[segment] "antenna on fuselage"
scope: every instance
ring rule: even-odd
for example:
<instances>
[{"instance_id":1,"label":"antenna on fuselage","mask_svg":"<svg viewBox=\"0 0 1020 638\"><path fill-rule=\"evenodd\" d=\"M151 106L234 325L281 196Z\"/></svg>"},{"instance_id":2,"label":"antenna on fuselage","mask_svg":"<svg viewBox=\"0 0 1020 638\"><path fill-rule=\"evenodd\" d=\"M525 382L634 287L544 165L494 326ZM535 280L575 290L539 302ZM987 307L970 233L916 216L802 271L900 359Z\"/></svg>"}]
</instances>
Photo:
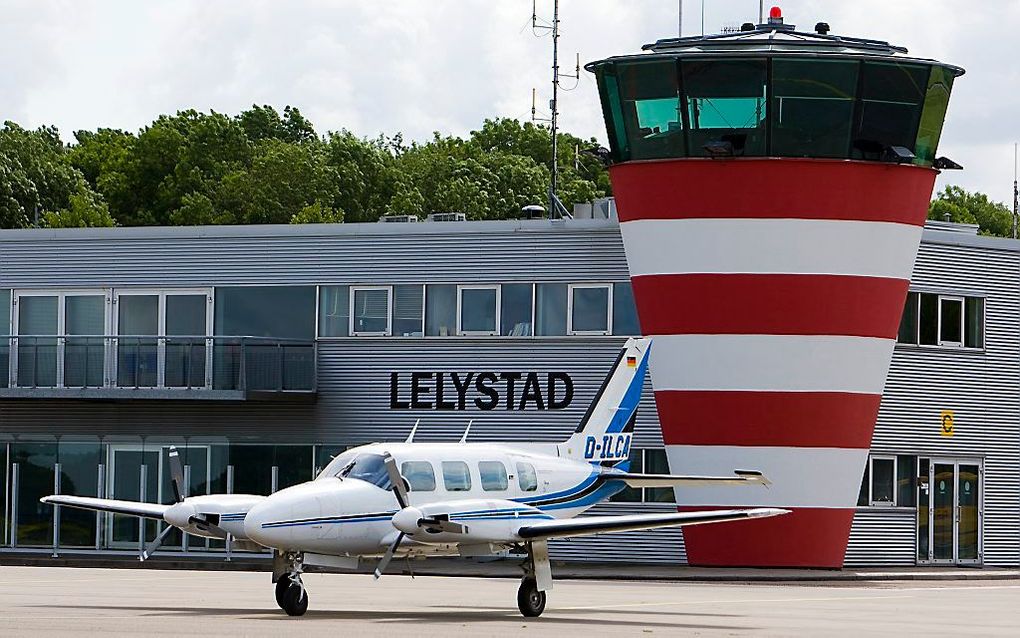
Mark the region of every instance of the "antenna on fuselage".
<instances>
[{"instance_id":1,"label":"antenna on fuselage","mask_svg":"<svg viewBox=\"0 0 1020 638\"><path fill-rule=\"evenodd\" d=\"M415 421L415 423L409 435L405 441L405 443L412 443L417 429L420 422L420 418Z\"/></svg>"},{"instance_id":2,"label":"antenna on fuselage","mask_svg":"<svg viewBox=\"0 0 1020 638\"><path fill-rule=\"evenodd\" d=\"M469 432L473 423L473 419L469 421L464 433L460 439L459 443L466 443Z\"/></svg>"}]
</instances>

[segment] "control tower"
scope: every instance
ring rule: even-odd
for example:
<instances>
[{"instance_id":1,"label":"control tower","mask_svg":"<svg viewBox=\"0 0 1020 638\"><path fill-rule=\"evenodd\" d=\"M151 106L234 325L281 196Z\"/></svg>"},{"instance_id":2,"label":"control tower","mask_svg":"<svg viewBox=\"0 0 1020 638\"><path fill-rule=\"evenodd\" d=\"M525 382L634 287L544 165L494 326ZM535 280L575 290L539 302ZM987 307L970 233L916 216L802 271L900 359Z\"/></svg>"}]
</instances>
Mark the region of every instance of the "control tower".
<instances>
[{"instance_id":1,"label":"control tower","mask_svg":"<svg viewBox=\"0 0 1020 638\"><path fill-rule=\"evenodd\" d=\"M792 509L791 515L737 524L684 528L687 559L693 565L842 567L886 376L937 171L960 166L935 155L953 83L964 71L952 65L909 56L907 50L885 42L831 35L827 24L819 23L811 33L798 31L774 8L766 25L745 24L738 33L661 40L643 47L644 53L609 58L586 65L597 77L611 149L611 175L642 332L652 337L651 376L671 472L712 475L730 469L759 469L774 482L770 489L706 487L677 489L678 504L683 508L774 506Z\"/></svg>"}]
</instances>

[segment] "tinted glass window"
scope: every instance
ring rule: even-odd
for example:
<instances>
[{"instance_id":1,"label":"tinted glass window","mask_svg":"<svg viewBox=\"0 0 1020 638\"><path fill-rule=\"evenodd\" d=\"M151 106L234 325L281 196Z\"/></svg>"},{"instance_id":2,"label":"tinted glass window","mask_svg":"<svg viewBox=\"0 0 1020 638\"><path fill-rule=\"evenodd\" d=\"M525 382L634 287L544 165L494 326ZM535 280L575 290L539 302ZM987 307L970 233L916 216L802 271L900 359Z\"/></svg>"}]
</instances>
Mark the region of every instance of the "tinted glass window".
<instances>
[{"instance_id":1,"label":"tinted glass window","mask_svg":"<svg viewBox=\"0 0 1020 638\"><path fill-rule=\"evenodd\" d=\"M103 385L104 348L102 340L95 337L105 334L106 301L104 295L67 295L65 299L65 320L64 333L70 336L65 340L64 353L64 385L71 387L98 387ZM74 338L69 335L87 335L81 338ZM203 297L203 311L205 306Z\"/></svg>"},{"instance_id":2,"label":"tinted glass window","mask_svg":"<svg viewBox=\"0 0 1020 638\"><path fill-rule=\"evenodd\" d=\"M615 69L608 67L602 67L597 71L602 99L605 120L611 151L615 160L620 162L629 158L629 147L623 125L624 120L618 82Z\"/></svg>"},{"instance_id":3,"label":"tinted glass window","mask_svg":"<svg viewBox=\"0 0 1020 638\"><path fill-rule=\"evenodd\" d=\"M217 287L215 293L215 335L287 338L312 340L315 336L315 304L316 288L312 286L254 286L250 287Z\"/></svg>"},{"instance_id":4,"label":"tinted glass window","mask_svg":"<svg viewBox=\"0 0 1020 638\"><path fill-rule=\"evenodd\" d=\"M533 465L525 462L517 462L516 467L518 475L518 481L520 489L526 492L537 491L538 483L537 475Z\"/></svg>"},{"instance_id":5,"label":"tinted glass window","mask_svg":"<svg viewBox=\"0 0 1020 638\"><path fill-rule=\"evenodd\" d=\"M938 341L938 295L925 293L919 294L919 342L923 345L936 345Z\"/></svg>"},{"instance_id":6,"label":"tinted glass window","mask_svg":"<svg viewBox=\"0 0 1020 638\"><path fill-rule=\"evenodd\" d=\"M572 287L571 292L571 332L597 333L606 334L609 329L609 303L610 289L607 285L597 287Z\"/></svg>"},{"instance_id":7,"label":"tinted glass window","mask_svg":"<svg viewBox=\"0 0 1020 638\"><path fill-rule=\"evenodd\" d=\"M916 162L928 165L934 160L948 106L949 99L955 77L943 67L935 66L931 70L928 84L924 99L922 114L915 148Z\"/></svg>"},{"instance_id":8,"label":"tinted glass window","mask_svg":"<svg viewBox=\"0 0 1020 638\"><path fill-rule=\"evenodd\" d=\"M667 456L664 449L647 449L644 455L644 471L648 474L669 474L669 470ZM672 488L646 488L645 502L674 502L676 497Z\"/></svg>"},{"instance_id":9,"label":"tinted glass window","mask_svg":"<svg viewBox=\"0 0 1020 638\"><path fill-rule=\"evenodd\" d=\"M319 288L319 337L345 337L349 335L349 319L350 303L348 286L324 286Z\"/></svg>"},{"instance_id":10,"label":"tinted glass window","mask_svg":"<svg viewBox=\"0 0 1020 638\"><path fill-rule=\"evenodd\" d=\"M672 59L625 65L619 71L619 107L627 137L631 159L659 158L684 155L683 123L676 64Z\"/></svg>"},{"instance_id":11,"label":"tinted glass window","mask_svg":"<svg viewBox=\"0 0 1020 638\"><path fill-rule=\"evenodd\" d=\"M772 155L798 157L845 157L849 150L859 63L855 61L838 61L816 60L808 61L775 59L773 63Z\"/></svg>"},{"instance_id":12,"label":"tinted glass window","mask_svg":"<svg viewBox=\"0 0 1020 638\"><path fill-rule=\"evenodd\" d=\"M962 344L963 340L962 329L963 307L963 300L956 298L940 298L940 309L941 315L940 320L939 335L940 343L949 344Z\"/></svg>"},{"instance_id":13,"label":"tinted glass window","mask_svg":"<svg viewBox=\"0 0 1020 638\"><path fill-rule=\"evenodd\" d=\"M467 463L460 461L442 461L442 470L445 489L448 491L469 491L471 488L471 479L469 469Z\"/></svg>"},{"instance_id":14,"label":"tinted glass window","mask_svg":"<svg viewBox=\"0 0 1020 638\"><path fill-rule=\"evenodd\" d=\"M363 480L384 489L392 488L385 465L384 456L376 454L361 454L355 458L354 462L345 467L338 475L342 478L349 478Z\"/></svg>"},{"instance_id":15,"label":"tinted glass window","mask_svg":"<svg viewBox=\"0 0 1020 638\"><path fill-rule=\"evenodd\" d=\"M0 289L0 336L5 336L10 335L11 301L11 291L8 289ZM0 346L4 345L0 342Z\"/></svg>"},{"instance_id":16,"label":"tinted glass window","mask_svg":"<svg viewBox=\"0 0 1020 638\"><path fill-rule=\"evenodd\" d=\"M872 459L872 474L871 503L883 503L892 504L894 500L894 459Z\"/></svg>"},{"instance_id":17,"label":"tinted glass window","mask_svg":"<svg viewBox=\"0 0 1020 638\"><path fill-rule=\"evenodd\" d=\"M686 112L689 127L688 148L689 156L706 156L705 144L715 142L731 142L735 155L764 155L766 148L765 120L766 116L766 64L764 60L728 60L724 61L688 61L682 63L683 83L687 99Z\"/></svg>"},{"instance_id":18,"label":"tinted glass window","mask_svg":"<svg viewBox=\"0 0 1020 638\"><path fill-rule=\"evenodd\" d=\"M918 313L919 295L915 292L908 293L898 333L898 342L902 343L917 344L918 340Z\"/></svg>"},{"instance_id":19,"label":"tinted glass window","mask_svg":"<svg viewBox=\"0 0 1020 638\"><path fill-rule=\"evenodd\" d=\"M861 89L858 120L853 143L854 150L853 157L871 160L881 160L886 147L899 146L914 152L923 102L927 89L929 71L927 67L892 63L867 62L862 65Z\"/></svg>"},{"instance_id":20,"label":"tinted glass window","mask_svg":"<svg viewBox=\"0 0 1020 638\"><path fill-rule=\"evenodd\" d=\"M640 335L640 330L632 286L629 282L613 284L613 335Z\"/></svg>"},{"instance_id":21,"label":"tinted glass window","mask_svg":"<svg viewBox=\"0 0 1020 638\"><path fill-rule=\"evenodd\" d=\"M460 328L463 333L497 334L496 316L497 312L497 288L463 288L459 291L461 295L460 316Z\"/></svg>"},{"instance_id":22,"label":"tinted glass window","mask_svg":"<svg viewBox=\"0 0 1020 638\"><path fill-rule=\"evenodd\" d=\"M917 481L917 457L913 456L898 456L896 461L897 473L897 505L901 507L914 507L916 503Z\"/></svg>"},{"instance_id":23,"label":"tinted glass window","mask_svg":"<svg viewBox=\"0 0 1020 638\"><path fill-rule=\"evenodd\" d=\"M484 491L505 491L508 487L508 480L506 468L502 462L496 461L479 461L479 470L482 487Z\"/></svg>"},{"instance_id":24,"label":"tinted glass window","mask_svg":"<svg viewBox=\"0 0 1020 638\"><path fill-rule=\"evenodd\" d=\"M436 487L436 482L434 470L432 464L426 461L408 461L401 464L401 474L407 481L410 487L411 491L434 491Z\"/></svg>"},{"instance_id":25,"label":"tinted glass window","mask_svg":"<svg viewBox=\"0 0 1020 638\"><path fill-rule=\"evenodd\" d=\"M641 502L643 497L641 488L637 488L626 486L623 490L612 496L610 500L614 502ZM643 473L643 450L634 448L631 448L629 459L629 471L635 473Z\"/></svg>"},{"instance_id":26,"label":"tinted glass window","mask_svg":"<svg viewBox=\"0 0 1020 638\"><path fill-rule=\"evenodd\" d=\"M426 290L426 336L451 336L456 334L456 319L457 285L427 285Z\"/></svg>"},{"instance_id":27,"label":"tinted glass window","mask_svg":"<svg viewBox=\"0 0 1020 638\"><path fill-rule=\"evenodd\" d=\"M558 336L567 334L567 284L537 284L536 289L536 319L535 334L541 336Z\"/></svg>"},{"instance_id":28,"label":"tinted glass window","mask_svg":"<svg viewBox=\"0 0 1020 638\"><path fill-rule=\"evenodd\" d=\"M367 288L363 289L353 288L353 334L387 334L389 323L389 306L390 292L388 288Z\"/></svg>"},{"instance_id":29,"label":"tinted glass window","mask_svg":"<svg viewBox=\"0 0 1020 638\"><path fill-rule=\"evenodd\" d=\"M965 305L965 337L964 346L974 348L980 348L984 346L983 341L984 319L984 298L966 298Z\"/></svg>"},{"instance_id":30,"label":"tinted glass window","mask_svg":"<svg viewBox=\"0 0 1020 638\"><path fill-rule=\"evenodd\" d=\"M501 335L506 336L532 336L532 300L533 288L531 284L504 284L501 288Z\"/></svg>"},{"instance_id":31,"label":"tinted glass window","mask_svg":"<svg viewBox=\"0 0 1020 638\"><path fill-rule=\"evenodd\" d=\"M393 334L397 336L422 336L423 325L424 287L420 285L398 285L393 287Z\"/></svg>"}]
</instances>

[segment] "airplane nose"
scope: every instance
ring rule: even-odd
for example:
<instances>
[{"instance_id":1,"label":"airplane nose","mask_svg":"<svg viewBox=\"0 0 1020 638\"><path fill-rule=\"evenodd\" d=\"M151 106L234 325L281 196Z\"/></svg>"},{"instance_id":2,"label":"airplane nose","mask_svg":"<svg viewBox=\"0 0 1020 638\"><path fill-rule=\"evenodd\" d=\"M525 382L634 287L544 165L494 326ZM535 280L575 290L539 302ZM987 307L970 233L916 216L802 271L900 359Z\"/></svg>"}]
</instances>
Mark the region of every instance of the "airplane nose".
<instances>
[{"instance_id":1,"label":"airplane nose","mask_svg":"<svg viewBox=\"0 0 1020 638\"><path fill-rule=\"evenodd\" d=\"M322 513L321 503L317 497L317 487L312 484L301 484L274 493L252 507L245 516L243 528L247 537L264 546L282 550L297 549L294 545L313 530L317 519Z\"/></svg>"},{"instance_id":2,"label":"airplane nose","mask_svg":"<svg viewBox=\"0 0 1020 638\"><path fill-rule=\"evenodd\" d=\"M262 545L269 547L274 547L274 534L269 530L263 530L263 524L270 521L269 515L274 508L270 502L273 497L271 495L261 502L253 506L246 514L243 522L243 526L246 537Z\"/></svg>"}]
</instances>

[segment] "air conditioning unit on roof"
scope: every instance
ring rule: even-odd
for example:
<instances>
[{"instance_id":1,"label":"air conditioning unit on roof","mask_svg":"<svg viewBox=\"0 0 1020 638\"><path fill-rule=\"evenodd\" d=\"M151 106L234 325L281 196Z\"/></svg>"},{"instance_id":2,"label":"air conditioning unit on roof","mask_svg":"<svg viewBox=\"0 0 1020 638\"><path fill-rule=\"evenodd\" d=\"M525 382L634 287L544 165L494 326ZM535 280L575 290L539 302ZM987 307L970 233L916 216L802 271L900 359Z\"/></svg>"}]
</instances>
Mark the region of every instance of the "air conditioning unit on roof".
<instances>
[{"instance_id":1,"label":"air conditioning unit on roof","mask_svg":"<svg viewBox=\"0 0 1020 638\"><path fill-rule=\"evenodd\" d=\"M414 215L385 215L380 217L378 221L380 223L414 223L420 221L418 217Z\"/></svg>"},{"instance_id":2,"label":"air conditioning unit on roof","mask_svg":"<svg viewBox=\"0 0 1020 638\"><path fill-rule=\"evenodd\" d=\"M459 212L446 212L442 213L433 213L428 215L428 221L435 222L450 222L467 221L467 217L465 213Z\"/></svg>"}]
</instances>

